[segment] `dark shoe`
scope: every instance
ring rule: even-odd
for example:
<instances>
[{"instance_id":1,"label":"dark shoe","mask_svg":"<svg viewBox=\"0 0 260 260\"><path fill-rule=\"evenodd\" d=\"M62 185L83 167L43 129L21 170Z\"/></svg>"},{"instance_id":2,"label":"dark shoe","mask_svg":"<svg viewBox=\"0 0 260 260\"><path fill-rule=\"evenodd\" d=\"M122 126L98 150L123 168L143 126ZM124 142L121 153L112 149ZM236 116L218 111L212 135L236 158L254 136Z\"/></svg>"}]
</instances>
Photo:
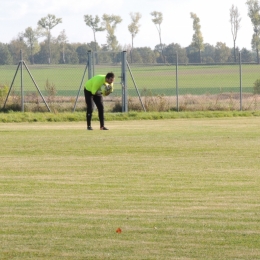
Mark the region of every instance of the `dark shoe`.
<instances>
[{"instance_id":1,"label":"dark shoe","mask_svg":"<svg viewBox=\"0 0 260 260\"><path fill-rule=\"evenodd\" d=\"M88 125L87 130L93 130L93 129L90 125L89 127Z\"/></svg>"},{"instance_id":2,"label":"dark shoe","mask_svg":"<svg viewBox=\"0 0 260 260\"><path fill-rule=\"evenodd\" d=\"M100 127L100 130L110 130L108 128L104 127Z\"/></svg>"}]
</instances>

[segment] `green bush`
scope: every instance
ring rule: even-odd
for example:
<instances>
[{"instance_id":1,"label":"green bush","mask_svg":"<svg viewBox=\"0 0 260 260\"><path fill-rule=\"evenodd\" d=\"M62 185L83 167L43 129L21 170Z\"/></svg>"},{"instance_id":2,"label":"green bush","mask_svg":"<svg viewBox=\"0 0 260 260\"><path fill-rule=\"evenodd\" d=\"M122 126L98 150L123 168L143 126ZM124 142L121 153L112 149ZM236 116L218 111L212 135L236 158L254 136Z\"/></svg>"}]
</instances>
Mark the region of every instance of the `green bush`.
<instances>
[{"instance_id":1,"label":"green bush","mask_svg":"<svg viewBox=\"0 0 260 260\"><path fill-rule=\"evenodd\" d=\"M9 89L7 85L1 85L0 83L0 106L2 106L2 102L3 103L5 98L6 98L8 92L8 88Z\"/></svg>"},{"instance_id":2,"label":"green bush","mask_svg":"<svg viewBox=\"0 0 260 260\"><path fill-rule=\"evenodd\" d=\"M254 83L254 89L253 87L254 94L260 94L260 79L257 79Z\"/></svg>"}]
</instances>

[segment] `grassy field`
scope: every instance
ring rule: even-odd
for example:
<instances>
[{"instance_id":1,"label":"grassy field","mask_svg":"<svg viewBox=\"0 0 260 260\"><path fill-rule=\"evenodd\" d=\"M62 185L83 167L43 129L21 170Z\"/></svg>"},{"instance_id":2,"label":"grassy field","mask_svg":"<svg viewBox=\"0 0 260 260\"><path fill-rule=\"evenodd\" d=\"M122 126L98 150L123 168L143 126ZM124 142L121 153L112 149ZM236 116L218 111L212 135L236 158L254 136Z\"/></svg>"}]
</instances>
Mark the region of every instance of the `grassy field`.
<instances>
[{"instance_id":1,"label":"grassy field","mask_svg":"<svg viewBox=\"0 0 260 260\"><path fill-rule=\"evenodd\" d=\"M85 122L57 123L16 123L0 124L0 207L0 259L49 259L196 259L260 259L260 233L259 229L260 211L259 203L260 193L259 117L235 118L189 119L129 121L112 121L106 122L111 131L99 132L97 121L93 122L94 131L85 131ZM123 233L115 232L120 227Z\"/></svg>"},{"instance_id":2,"label":"grassy field","mask_svg":"<svg viewBox=\"0 0 260 260\"><path fill-rule=\"evenodd\" d=\"M212 65L190 66L180 65L178 69L178 83L180 95L189 94L195 94L199 95L207 93L214 94L225 92L239 92L240 84L239 69L239 65ZM57 91L57 95L68 96L76 96L82 80L85 68L85 65L28 65L29 69L40 89L45 93L46 81L54 85ZM152 94L176 95L176 68L174 65L168 66L142 66L130 65L136 83L139 90L142 94ZM244 93L253 93L253 84L259 77L260 65L253 64L249 65L242 65L242 85ZM115 66L108 65L106 66L95 66L95 74L105 74L109 71L114 71L116 75L116 81L115 90L113 95L117 96L121 96L121 87L120 82L121 70L119 65ZM10 86L15 74L17 66L0 66L0 84L6 84ZM28 91L36 90L34 85L30 77L24 67L24 89ZM133 96L137 95L136 90L129 73L127 72L129 95ZM20 81L20 70L19 70L14 83L16 91L19 91ZM84 80L84 82L87 78L87 72Z\"/></svg>"}]
</instances>

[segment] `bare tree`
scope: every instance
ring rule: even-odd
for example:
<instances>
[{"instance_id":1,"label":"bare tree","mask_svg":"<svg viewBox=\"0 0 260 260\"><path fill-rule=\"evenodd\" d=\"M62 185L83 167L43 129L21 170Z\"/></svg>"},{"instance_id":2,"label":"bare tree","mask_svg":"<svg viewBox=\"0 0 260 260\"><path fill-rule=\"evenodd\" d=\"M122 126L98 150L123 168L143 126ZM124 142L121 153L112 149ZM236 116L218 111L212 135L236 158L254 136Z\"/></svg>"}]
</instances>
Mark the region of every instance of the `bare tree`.
<instances>
[{"instance_id":1,"label":"bare tree","mask_svg":"<svg viewBox=\"0 0 260 260\"><path fill-rule=\"evenodd\" d=\"M65 50L66 44L68 40L66 39L68 39L66 34L65 31L66 30L62 30L59 35L57 39L58 43L61 45L62 49L62 60L65 65L66 60L65 59Z\"/></svg>"},{"instance_id":2,"label":"bare tree","mask_svg":"<svg viewBox=\"0 0 260 260\"><path fill-rule=\"evenodd\" d=\"M139 31L140 26L139 21L141 18L142 17L140 13L136 12L138 13L130 13L131 21L132 21L130 25L129 24L128 29L131 34L132 45L130 53L131 57L131 63L132 61L132 51L134 47L132 46L134 46L133 41L135 37Z\"/></svg>"},{"instance_id":3,"label":"bare tree","mask_svg":"<svg viewBox=\"0 0 260 260\"><path fill-rule=\"evenodd\" d=\"M236 43L238 31L240 28L240 24L242 17L241 19L240 15L238 11L238 8L233 5L232 6L230 9L230 16L231 30L233 39L234 55L234 59L235 63L237 61L236 56L237 58L236 51Z\"/></svg>"},{"instance_id":4,"label":"bare tree","mask_svg":"<svg viewBox=\"0 0 260 260\"><path fill-rule=\"evenodd\" d=\"M154 11L150 14L154 17L152 20L156 27L158 31L159 35L160 44L161 48L161 54L163 58L164 62L166 62L165 59L163 52L163 47L161 37L161 24L163 20L163 16L161 12Z\"/></svg>"},{"instance_id":5,"label":"bare tree","mask_svg":"<svg viewBox=\"0 0 260 260\"><path fill-rule=\"evenodd\" d=\"M257 56L257 61L259 64L259 57L260 39L260 6L258 1L256 0L249 0L245 3L248 5L248 15L250 18L253 25L254 34L253 35L251 43L253 49L256 50Z\"/></svg>"},{"instance_id":6,"label":"bare tree","mask_svg":"<svg viewBox=\"0 0 260 260\"><path fill-rule=\"evenodd\" d=\"M38 45L38 37L39 39L42 35L42 33L41 28L31 29L33 28L30 27L26 28L24 34L23 32L23 37L27 39L26 42L27 45L30 50L30 60L31 64L34 64L34 56L36 48Z\"/></svg>"},{"instance_id":7,"label":"bare tree","mask_svg":"<svg viewBox=\"0 0 260 260\"><path fill-rule=\"evenodd\" d=\"M51 29L52 29L57 25L60 23L62 23L62 18L56 18L55 15L49 14L48 13L47 17L42 18L38 21L38 25L45 29L46 31L47 38L49 51L49 59L48 57L49 65L51 62L51 49L50 45L51 37Z\"/></svg>"},{"instance_id":8,"label":"bare tree","mask_svg":"<svg viewBox=\"0 0 260 260\"><path fill-rule=\"evenodd\" d=\"M194 32L192 40L192 46L194 46L197 50L198 48L199 53L199 57L200 63L202 62L201 55L201 51L204 49L203 38L201 31L200 20L198 16L194 13L191 12L190 14L192 19L193 19L193 28Z\"/></svg>"},{"instance_id":9,"label":"bare tree","mask_svg":"<svg viewBox=\"0 0 260 260\"><path fill-rule=\"evenodd\" d=\"M99 27L100 19L96 14L95 18L90 15L84 15L84 20L87 26L91 28L93 32L95 45L95 51L97 51L97 47L96 44L97 46L96 36L96 32L104 31L105 29L104 27L100 26Z\"/></svg>"},{"instance_id":10,"label":"bare tree","mask_svg":"<svg viewBox=\"0 0 260 260\"><path fill-rule=\"evenodd\" d=\"M103 21L102 25L106 28L107 34L107 42L109 49L113 50L117 50L118 48L118 43L117 39L115 35L115 31L117 24L121 23L122 21L121 17L119 16L114 15L110 15L104 14L102 18L103 20Z\"/></svg>"}]
</instances>

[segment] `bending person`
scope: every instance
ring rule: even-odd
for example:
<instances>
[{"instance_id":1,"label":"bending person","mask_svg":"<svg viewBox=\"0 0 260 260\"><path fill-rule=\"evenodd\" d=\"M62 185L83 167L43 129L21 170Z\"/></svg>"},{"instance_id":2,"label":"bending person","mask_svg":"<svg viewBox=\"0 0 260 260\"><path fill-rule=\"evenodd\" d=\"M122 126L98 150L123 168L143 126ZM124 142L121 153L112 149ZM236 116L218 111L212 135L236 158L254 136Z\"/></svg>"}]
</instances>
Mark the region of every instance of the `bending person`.
<instances>
[{"instance_id":1,"label":"bending person","mask_svg":"<svg viewBox=\"0 0 260 260\"><path fill-rule=\"evenodd\" d=\"M100 130L107 130L109 129L104 126L104 113L103 96L107 96L111 93L113 92L113 84L115 76L113 72L110 72L106 74L108 75L97 75L88 80L85 84L84 92L86 105L87 107L86 117L87 125L87 130L94 130L91 126L91 122L94 105L95 104L98 110L98 114L100 123Z\"/></svg>"}]
</instances>

